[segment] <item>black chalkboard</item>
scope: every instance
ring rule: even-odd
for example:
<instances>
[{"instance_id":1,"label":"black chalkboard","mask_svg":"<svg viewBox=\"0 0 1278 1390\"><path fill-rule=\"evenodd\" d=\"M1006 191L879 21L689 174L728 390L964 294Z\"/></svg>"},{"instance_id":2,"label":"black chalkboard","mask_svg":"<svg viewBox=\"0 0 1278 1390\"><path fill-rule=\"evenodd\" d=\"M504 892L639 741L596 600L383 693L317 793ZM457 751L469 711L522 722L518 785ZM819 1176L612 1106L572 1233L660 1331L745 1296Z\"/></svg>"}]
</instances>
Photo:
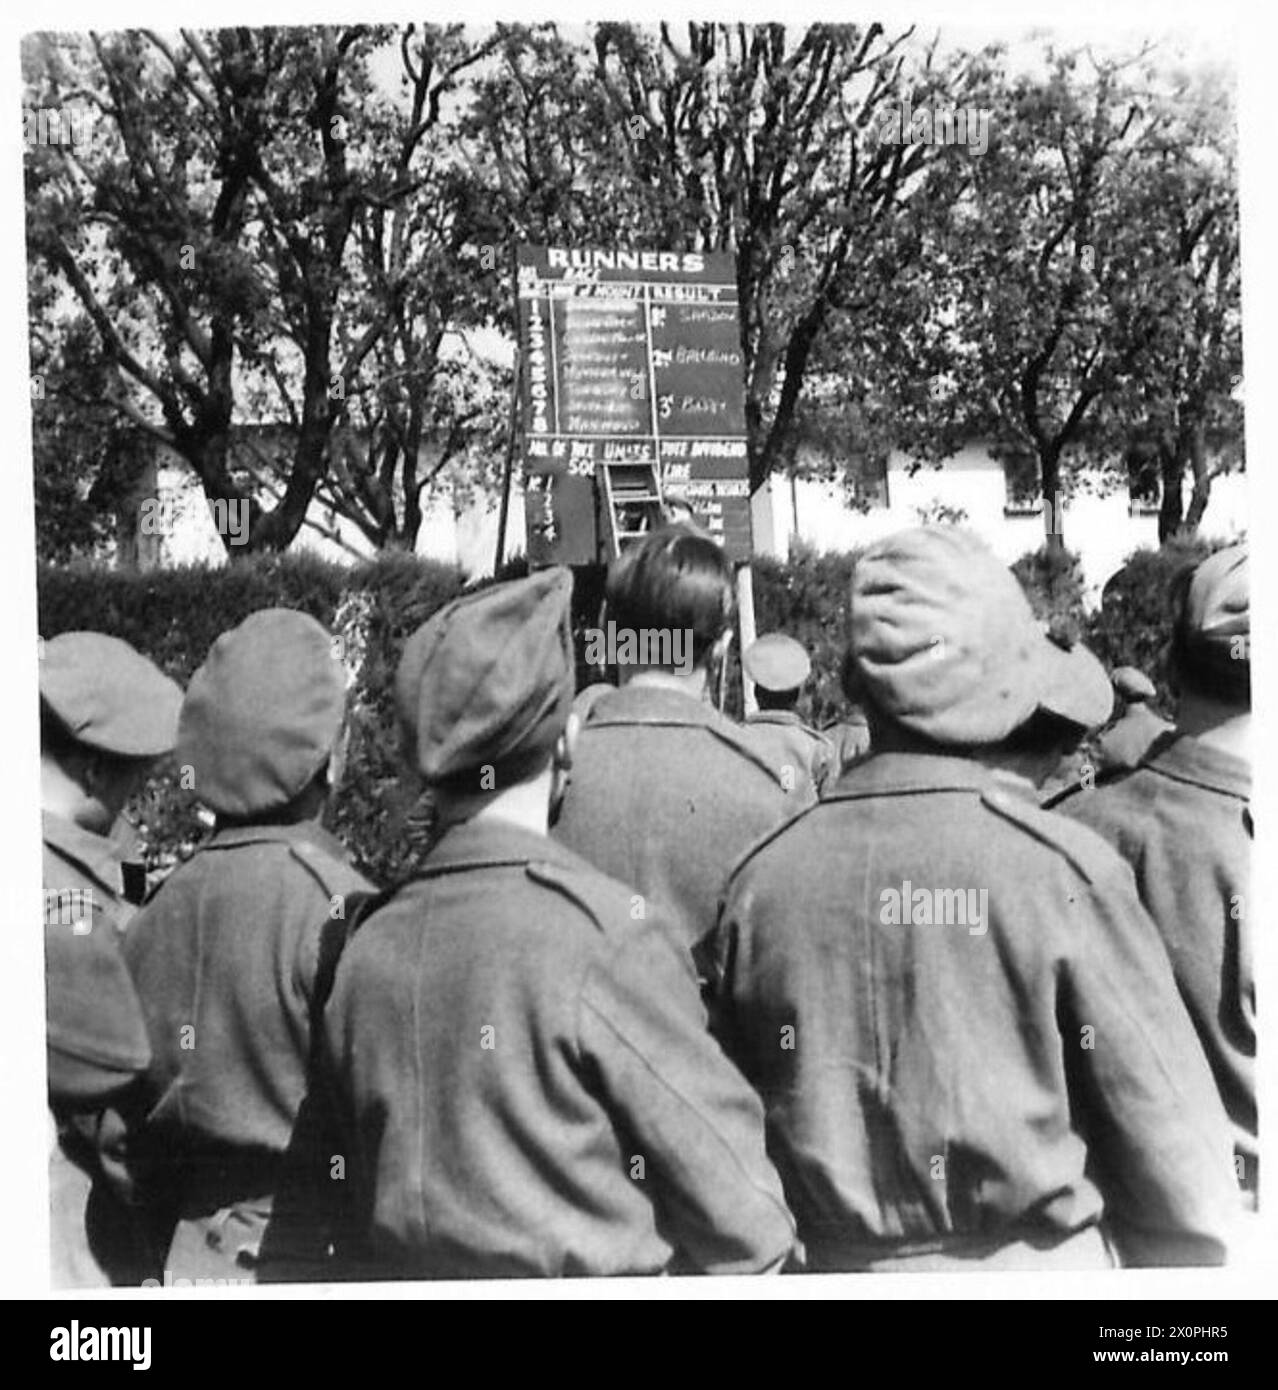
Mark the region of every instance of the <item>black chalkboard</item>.
<instances>
[{"instance_id":1,"label":"black chalkboard","mask_svg":"<svg viewBox=\"0 0 1278 1390\"><path fill-rule=\"evenodd\" d=\"M735 562L750 558L751 536L742 357L735 262L731 254L525 246L517 247L519 329L522 353L522 428L529 558L532 563L591 563L603 558L597 472L603 462L649 462L657 464L667 501L683 500Z\"/></svg>"}]
</instances>

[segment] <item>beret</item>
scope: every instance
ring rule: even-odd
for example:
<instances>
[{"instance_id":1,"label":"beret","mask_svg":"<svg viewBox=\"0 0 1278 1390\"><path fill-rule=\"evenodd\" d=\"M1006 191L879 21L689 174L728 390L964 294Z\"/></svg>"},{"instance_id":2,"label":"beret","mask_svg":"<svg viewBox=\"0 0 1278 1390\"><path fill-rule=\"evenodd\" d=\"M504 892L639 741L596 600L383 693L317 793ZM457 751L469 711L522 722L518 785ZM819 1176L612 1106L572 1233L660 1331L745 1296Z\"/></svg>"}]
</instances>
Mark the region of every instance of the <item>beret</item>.
<instances>
[{"instance_id":1,"label":"beret","mask_svg":"<svg viewBox=\"0 0 1278 1390\"><path fill-rule=\"evenodd\" d=\"M516 581L494 585L450 602L409 638L397 671L395 689L398 714L415 747L417 764L425 780L472 790L500 790L539 769L564 730L574 697L575 669L570 619L572 578L569 570L556 566ZM485 767L494 770L491 779L474 776Z\"/></svg>"},{"instance_id":2,"label":"beret","mask_svg":"<svg viewBox=\"0 0 1278 1390\"><path fill-rule=\"evenodd\" d=\"M286 804L306 787L331 754L342 727L345 702L345 674L328 631L311 616L291 609L273 608L256 611L235 628L221 635L192 679L181 712L177 753L179 763L192 769L194 790L200 799L220 814L236 816L258 815Z\"/></svg>"},{"instance_id":3,"label":"beret","mask_svg":"<svg viewBox=\"0 0 1278 1390\"><path fill-rule=\"evenodd\" d=\"M153 758L173 751L183 693L178 685L124 640L98 632L74 631L57 635L43 644L39 676L40 697L75 739L88 746L118 756Z\"/></svg>"},{"instance_id":4,"label":"beret","mask_svg":"<svg viewBox=\"0 0 1278 1390\"><path fill-rule=\"evenodd\" d=\"M797 689L807 678L811 670L810 658L800 643L787 635L780 633L770 633L760 637L743 653L742 663L747 675L756 684L769 691L779 692Z\"/></svg>"},{"instance_id":5,"label":"beret","mask_svg":"<svg viewBox=\"0 0 1278 1390\"><path fill-rule=\"evenodd\" d=\"M1214 553L1196 567L1189 582L1180 619L1180 633L1186 647L1200 659L1228 670L1237 661L1249 662L1250 646L1248 553L1245 545L1235 545Z\"/></svg>"},{"instance_id":6,"label":"beret","mask_svg":"<svg viewBox=\"0 0 1278 1390\"><path fill-rule=\"evenodd\" d=\"M963 528L938 526L909 529L872 544L857 560L852 579L850 663L854 678L886 714L908 729L945 745L974 746L998 743L1042 709L1085 728L1096 727L1110 717L1114 691L1099 661L1081 645L1065 648L1047 636L1035 619L1019 582L980 538Z\"/></svg>"}]
</instances>

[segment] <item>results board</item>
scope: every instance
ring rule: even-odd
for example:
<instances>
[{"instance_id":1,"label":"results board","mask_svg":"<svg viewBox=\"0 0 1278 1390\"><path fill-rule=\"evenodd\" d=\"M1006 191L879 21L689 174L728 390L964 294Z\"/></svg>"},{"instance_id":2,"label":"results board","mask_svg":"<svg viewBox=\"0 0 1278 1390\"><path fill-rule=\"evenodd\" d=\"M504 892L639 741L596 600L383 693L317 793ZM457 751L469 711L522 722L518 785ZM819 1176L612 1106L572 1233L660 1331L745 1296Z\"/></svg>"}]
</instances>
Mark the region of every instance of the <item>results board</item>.
<instances>
[{"instance_id":1,"label":"results board","mask_svg":"<svg viewBox=\"0 0 1278 1390\"><path fill-rule=\"evenodd\" d=\"M650 464L657 467L666 501L683 501L735 562L748 559L752 550L744 402L744 369L739 330L735 260L730 254L526 246L517 247L517 301L522 361L523 452L529 561L534 564L594 562L604 558L599 471L608 464Z\"/></svg>"}]
</instances>

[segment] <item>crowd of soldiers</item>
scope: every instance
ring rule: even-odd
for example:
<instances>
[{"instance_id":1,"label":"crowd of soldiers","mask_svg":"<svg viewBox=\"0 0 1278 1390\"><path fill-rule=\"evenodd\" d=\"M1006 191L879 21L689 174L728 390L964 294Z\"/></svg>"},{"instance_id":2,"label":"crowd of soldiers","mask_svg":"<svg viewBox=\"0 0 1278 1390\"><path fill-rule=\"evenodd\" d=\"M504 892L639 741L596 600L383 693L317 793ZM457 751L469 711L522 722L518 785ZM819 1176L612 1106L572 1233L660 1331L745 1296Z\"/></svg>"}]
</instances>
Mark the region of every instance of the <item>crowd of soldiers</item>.
<instances>
[{"instance_id":1,"label":"crowd of soldiers","mask_svg":"<svg viewBox=\"0 0 1278 1390\"><path fill-rule=\"evenodd\" d=\"M1174 595L1166 658L1179 709L1174 728L1143 709L1140 673L1118 676L1128 709L1091 762L1075 750L1114 719L1115 685L1092 653L1044 633L1013 574L969 531L922 526L871 545L854 566L843 685L865 722L826 736L807 728L795 709L810 663L793 639L773 633L743 654L761 710L738 724L710 700L735 628L733 573L720 548L692 526L668 525L626 550L608 573L606 614L620 628L690 633L691 663L622 667L614 684L575 695L570 573L557 568L462 595L407 640L394 683L406 793L429 792L439 834L411 880L377 893L320 823L341 766L347 683L328 631L302 612L268 608L218 638L184 693L134 648L102 633L70 632L47 641L40 667L54 1284L1197 1265L1220 1263L1256 1218L1255 1002L1248 928L1250 654L1246 552L1234 546L1185 573ZM135 909L110 827L159 759L171 757L215 819L211 835Z\"/></svg>"}]
</instances>

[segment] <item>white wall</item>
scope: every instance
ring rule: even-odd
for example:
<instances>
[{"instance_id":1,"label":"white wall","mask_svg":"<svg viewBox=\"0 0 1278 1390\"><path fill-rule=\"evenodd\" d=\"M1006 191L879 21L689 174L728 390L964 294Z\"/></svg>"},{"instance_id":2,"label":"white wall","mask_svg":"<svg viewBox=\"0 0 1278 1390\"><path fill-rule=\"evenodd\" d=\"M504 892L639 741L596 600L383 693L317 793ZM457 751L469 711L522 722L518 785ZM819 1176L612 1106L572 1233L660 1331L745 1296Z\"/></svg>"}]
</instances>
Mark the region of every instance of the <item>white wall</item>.
<instances>
[{"instance_id":1,"label":"white wall","mask_svg":"<svg viewBox=\"0 0 1278 1390\"><path fill-rule=\"evenodd\" d=\"M753 499L755 551L785 556L795 535L822 551L845 550L917 523L939 504L964 510L971 525L1008 564L1043 544L1044 522L1042 515L1005 516L1006 490L1003 468L980 447L969 447L937 469L926 466L910 477L904 454L889 459L888 505L860 513L847 505L839 485L800 480L796 485L799 527L796 534L790 480L774 477ZM1081 489L1064 505L1062 526L1067 547L1080 555L1090 600L1097 601L1104 582L1136 547L1157 545L1157 516L1130 516L1125 489L1105 495ZM429 504L418 539L417 554L459 564L470 577L492 573L499 512L497 499L456 512L450 497L440 494ZM182 468L161 468L159 493L171 522L160 547L162 563L223 562L225 552L199 488ZM1246 474L1229 474L1215 480L1202 529L1205 535L1230 538L1246 531L1248 499ZM512 492L504 552L508 558L525 550L523 492L517 480ZM305 526L294 546L344 562L352 559L350 552ZM331 517L316 503L311 515L338 529L347 543L361 555L371 554L371 546L353 524Z\"/></svg>"},{"instance_id":2,"label":"white wall","mask_svg":"<svg viewBox=\"0 0 1278 1390\"><path fill-rule=\"evenodd\" d=\"M822 551L846 550L919 523L921 515L940 505L963 509L967 515L965 523L981 535L1007 564L1043 544L1045 523L1042 514L1005 516L1007 493L1003 469L983 448L973 445L937 469L925 466L910 477L906 456L894 453L888 464L888 505L860 513L847 505L840 485L808 481L797 482L798 537ZM1061 526L1067 548L1079 554L1090 601L1097 602L1103 584L1135 548L1158 546L1156 515L1129 515L1129 498L1124 488L1105 495L1081 488L1064 504ZM755 544L760 552L784 556L796 534L790 480L774 477L756 502ZM1216 479L1201 529L1204 535L1231 538L1247 529L1246 474L1229 474Z\"/></svg>"}]
</instances>

